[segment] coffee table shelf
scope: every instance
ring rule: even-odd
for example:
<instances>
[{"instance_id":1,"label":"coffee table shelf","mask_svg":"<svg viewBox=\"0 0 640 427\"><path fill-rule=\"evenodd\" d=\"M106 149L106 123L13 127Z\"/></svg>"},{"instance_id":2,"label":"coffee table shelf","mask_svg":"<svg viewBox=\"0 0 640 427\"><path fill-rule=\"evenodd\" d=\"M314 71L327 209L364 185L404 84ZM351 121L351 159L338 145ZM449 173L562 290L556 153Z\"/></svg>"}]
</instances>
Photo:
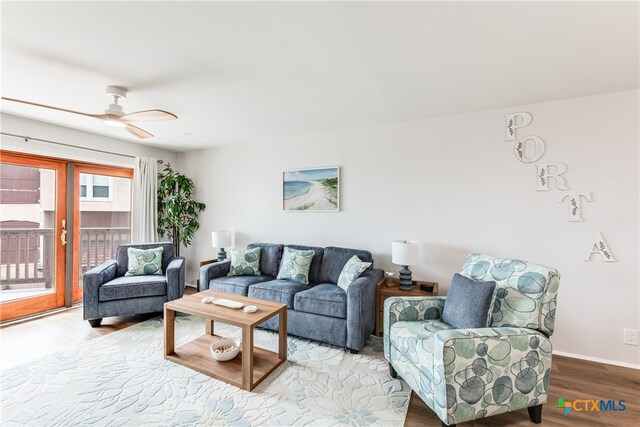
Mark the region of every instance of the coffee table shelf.
<instances>
[{"instance_id":1,"label":"coffee table shelf","mask_svg":"<svg viewBox=\"0 0 640 427\"><path fill-rule=\"evenodd\" d=\"M287 305L238 296L231 297L227 294L210 291L204 291L166 303L164 307L165 349L165 359L182 365L248 391L254 388L287 359ZM240 326L242 330L242 340L241 353L232 360L223 362L215 360L210 353L210 343L222 337L214 335L214 321ZM175 347L175 312L181 312L205 318L205 334L179 347ZM253 346L254 328L274 315L279 315L279 343L277 352ZM206 296L232 299L247 305L254 305L258 307L257 313L249 313L211 304L202 304L201 299Z\"/></svg>"},{"instance_id":2,"label":"coffee table shelf","mask_svg":"<svg viewBox=\"0 0 640 427\"><path fill-rule=\"evenodd\" d=\"M212 336L204 335L175 349L174 353L165 357L167 359L240 388L243 388L242 379L242 353L240 353L233 359L223 362L217 361L213 359L210 353L209 346L215 340L222 338L216 335ZM278 353L274 352L258 347L254 347L253 354L253 387L257 386L264 379L279 366L285 361L279 358Z\"/></svg>"}]
</instances>

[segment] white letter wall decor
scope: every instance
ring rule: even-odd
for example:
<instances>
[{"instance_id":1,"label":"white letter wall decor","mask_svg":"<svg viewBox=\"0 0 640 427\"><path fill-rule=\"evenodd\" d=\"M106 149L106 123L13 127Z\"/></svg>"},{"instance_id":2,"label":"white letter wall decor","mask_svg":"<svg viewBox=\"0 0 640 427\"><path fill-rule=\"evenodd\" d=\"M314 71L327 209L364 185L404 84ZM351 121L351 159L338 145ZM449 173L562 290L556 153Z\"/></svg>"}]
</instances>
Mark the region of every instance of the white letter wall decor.
<instances>
[{"instance_id":1,"label":"white letter wall decor","mask_svg":"<svg viewBox=\"0 0 640 427\"><path fill-rule=\"evenodd\" d=\"M581 212L582 210L581 199L579 198L583 197L587 202L591 202L591 192L582 193L580 192L569 192L559 194L558 199L558 203L561 203L565 198L569 197L569 216L567 221L572 222L579 222L583 221Z\"/></svg>"},{"instance_id":2,"label":"white letter wall decor","mask_svg":"<svg viewBox=\"0 0 640 427\"><path fill-rule=\"evenodd\" d=\"M516 129L528 126L532 121L532 115L527 112L519 112L515 113L511 113L505 114L505 142L514 141L517 139L516 134Z\"/></svg>"},{"instance_id":3,"label":"white letter wall decor","mask_svg":"<svg viewBox=\"0 0 640 427\"><path fill-rule=\"evenodd\" d=\"M598 233L597 238L590 244L588 252L586 256L585 261L587 262L591 261L591 257L594 253L600 255L602 262L616 262L606 242L601 233Z\"/></svg>"},{"instance_id":4,"label":"white letter wall decor","mask_svg":"<svg viewBox=\"0 0 640 427\"><path fill-rule=\"evenodd\" d=\"M544 142L540 137L533 135L530 135L519 138L514 145L514 154L518 160L524 163L533 163L541 158L545 151L545 146ZM533 141L533 155L528 155L526 149L528 141Z\"/></svg>"},{"instance_id":5,"label":"white letter wall decor","mask_svg":"<svg viewBox=\"0 0 640 427\"><path fill-rule=\"evenodd\" d=\"M543 162L536 165L536 191L548 191L552 189L550 185L552 179L555 183L555 189L563 192L558 195L558 203L562 203L568 197L569 215L566 221L573 222L584 222L582 215L582 198L588 202L592 201L591 192L584 192L570 191L564 176L567 170L566 164L562 162ZM535 135L529 135L518 138L517 130L531 124L533 119L531 114L527 112L505 113L505 142L514 142L514 153L517 160L523 163L533 163L540 159L544 154L546 148L543 139ZM599 254L602 262L616 262L601 233L598 233L597 239L591 243L585 261L590 261L593 254Z\"/></svg>"},{"instance_id":6,"label":"white letter wall decor","mask_svg":"<svg viewBox=\"0 0 640 427\"><path fill-rule=\"evenodd\" d=\"M549 185L551 179L554 180L556 189L564 191L570 190L565 179L562 175L567 171L566 165L561 162L550 162L548 163L542 163L536 164L537 176L537 184L536 191L548 191L551 189Z\"/></svg>"}]
</instances>

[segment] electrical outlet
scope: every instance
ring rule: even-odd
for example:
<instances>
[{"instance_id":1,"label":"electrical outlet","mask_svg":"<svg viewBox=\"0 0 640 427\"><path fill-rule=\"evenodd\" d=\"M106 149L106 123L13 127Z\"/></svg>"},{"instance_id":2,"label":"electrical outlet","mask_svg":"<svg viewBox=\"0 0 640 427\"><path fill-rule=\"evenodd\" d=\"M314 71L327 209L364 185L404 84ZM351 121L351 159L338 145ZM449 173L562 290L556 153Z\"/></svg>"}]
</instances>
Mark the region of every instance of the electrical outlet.
<instances>
[{"instance_id":1,"label":"electrical outlet","mask_svg":"<svg viewBox=\"0 0 640 427\"><path fill-rule=\"evenodd\" d=\"M639 345L638 336L639 331L635 329L626 329L625 327L624 332L624 344L637 346Z\"/></svg>"}]
</instances>

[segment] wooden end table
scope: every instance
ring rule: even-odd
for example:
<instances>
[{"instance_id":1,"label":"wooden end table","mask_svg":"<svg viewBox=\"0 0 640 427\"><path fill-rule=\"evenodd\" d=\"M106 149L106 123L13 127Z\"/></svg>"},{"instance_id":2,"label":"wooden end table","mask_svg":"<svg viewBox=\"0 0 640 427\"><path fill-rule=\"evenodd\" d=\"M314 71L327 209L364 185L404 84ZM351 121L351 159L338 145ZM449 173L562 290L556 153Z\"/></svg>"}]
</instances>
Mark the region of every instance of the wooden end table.
<instances>
[{"instance_id":1,"label":"wooden end table","mask_svg":"<svg viewBox=\"0 0 640 427\"><path fill-rule=\"evenodd\" d=\"M384 310L384 302L388 297L403 296L437 296L438 292L438 282L418 281L414 281L414 287L409 291L404 291L398 288L399 279L395 278L392 278L381 281L376 287L376 335L382 336L383 332ZM433 285L433 292L427 292L420 289L420 284L426 284ZM395 286L391 287L386 287L386 280L392 281Z\"/></svg>"},{"instance_id":2,"label":"wooden end table","mask_svg":"<svg viewBox=\"0 0 640 427\"><path fill-rule=\"evenodd\" d=\"M199 262L199 266L202 267L202 266L217 262L218 261L217 258L216 259L202 260Z\"/></svg>"},{"instance_id":3,"label":"wooden end table","mask_svg":"<svg viewBox=\"0 0 640 427\"><path fill-rule=\"evenodd\" d=\"M208 290L180 298L164 304L165 359L169 360L248 391L253 389L287 359L287 305L273 302L216 292ZM241 355L229 361L221 362L215 360L210 353L210 343L222 337L214 335L214 321L241 327L242 333ZM175 349L175 312L191 314L205 319L205 334ZM254 346L254 328L275 315L279 315L279 352L274 352ZM246 305L256 305L259 311L253 313L246 313L241 309L233 309L212 304L205 304L200 301L206 296L237 301Z\"/></svg>"}]
</instances>

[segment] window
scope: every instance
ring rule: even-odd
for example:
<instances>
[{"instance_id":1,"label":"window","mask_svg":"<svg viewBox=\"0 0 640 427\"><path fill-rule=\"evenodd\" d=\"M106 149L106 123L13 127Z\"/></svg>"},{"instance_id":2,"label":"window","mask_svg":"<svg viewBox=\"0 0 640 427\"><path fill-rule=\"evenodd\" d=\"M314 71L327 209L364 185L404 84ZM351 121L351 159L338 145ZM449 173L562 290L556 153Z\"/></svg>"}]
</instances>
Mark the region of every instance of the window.
<instances>
[{"instance_id":1,"label":"window","mask_svg":"<svg viewBox=\"0 0 640 427\"><path fill-rule=\"evenodd\" d=\"M0 204L36 204L40 203L40 184L41 178L39 169L15 165L5 164L0 164Z\"/></svg>"},{"instance_id":2,"label":"window","mask_svg":"<svg viewBox=\"0 0 640 427\"><path fill-rule=\"evenodd\" d=\"M111 201L113 192L113 178L108 176L101 175L85 174L80 173L80 198L83 200L90 200L97 201L102 200Z\"/></svg>"}]
</instances>

